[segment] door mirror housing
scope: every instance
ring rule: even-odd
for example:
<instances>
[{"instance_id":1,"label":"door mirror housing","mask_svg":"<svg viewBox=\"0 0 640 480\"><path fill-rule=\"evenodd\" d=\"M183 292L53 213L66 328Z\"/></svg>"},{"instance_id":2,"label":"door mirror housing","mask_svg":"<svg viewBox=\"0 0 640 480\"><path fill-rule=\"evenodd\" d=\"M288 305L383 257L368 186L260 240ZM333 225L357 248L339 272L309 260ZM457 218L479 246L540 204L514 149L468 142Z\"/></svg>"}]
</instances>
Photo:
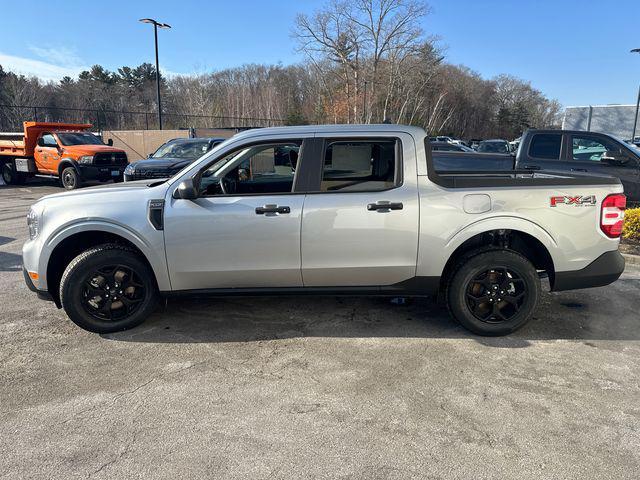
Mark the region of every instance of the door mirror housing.
<instances>
[{"instance_id":1,"label":"door mirror housing","mask_svg":"<svg viewBox=\"0 0 640 480\"><path fill-rule=\"evenodd\" d=\"M614 165L622 165L627 163L631 160L628 155L621 151L607 151L601 156L601 161Z\"/></svg>"},{"instance_id":2,"label":"door mirror housing","mask_svg":"<svg viewBox=\"0 0 640 480\"><path fill-rule=\"evenodd\" d=\"M39 147L43 147L45 146L43 137L39 137L37 140L37 144Z\"/></svg>"},{"instance_id":3,"label":"door mirror housing","mask_svg":"<svg viewBox=\"0 0 640 480\"><path fill-rule=\"evenodd\" d=\"M198 192L192 179L188 178L179 183L178 187L174 190L173 197L175 199L191 200L195 200L198 196Z\"/></svg>"},{"instance_id":4,"label":"door mirror housing","mask_svg":"<svg viewBox=\"0 0 640 480\"><path fill-rule=\"evenodd\" d=\"M111 138L110 137L107 141L107 145L109 146L113 146L113 139Z\"/></svg>"}]
</instances>

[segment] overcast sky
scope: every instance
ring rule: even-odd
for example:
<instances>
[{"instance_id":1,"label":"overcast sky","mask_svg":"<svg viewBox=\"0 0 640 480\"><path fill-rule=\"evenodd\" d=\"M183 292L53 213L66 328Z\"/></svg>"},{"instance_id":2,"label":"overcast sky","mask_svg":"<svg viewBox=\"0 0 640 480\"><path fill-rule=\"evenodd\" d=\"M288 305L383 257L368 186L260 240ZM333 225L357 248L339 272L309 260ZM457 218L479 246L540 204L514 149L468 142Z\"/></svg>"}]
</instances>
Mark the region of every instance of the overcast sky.
<instances>
[{"instance_id":1,"label":"overcast sky","mask_svg":"<svg viewBox=\"0 0 640 480\"><path fill-rule=\"evenodd\" d=\"M138 23L139 18L152 17L172 25L172 29L159 32L161 69L170 74L197 73L248 63L290 63L303 60L295 50L290 34L296 12L309 13L323 4L320 0L265 0L207 1L133 1L85 2L66 0L36 10L47 14L38 18L20 2L3 2L0 36L0 64L6 69L55 81L65 75L75 76L93 64L100 64L112 70L124 65L134 66L146 61L153 62L152 26ZM467 65L487 78L504 72L519 76L566 106L615 103L634 103L640 81L640 54L629 54L630 48L640 48L640 0L603 1L575 0L536 1L478 0L431 0L432 10L422 25L427 33L438 36L448 62Z\"/></svg>"}]
</instances>

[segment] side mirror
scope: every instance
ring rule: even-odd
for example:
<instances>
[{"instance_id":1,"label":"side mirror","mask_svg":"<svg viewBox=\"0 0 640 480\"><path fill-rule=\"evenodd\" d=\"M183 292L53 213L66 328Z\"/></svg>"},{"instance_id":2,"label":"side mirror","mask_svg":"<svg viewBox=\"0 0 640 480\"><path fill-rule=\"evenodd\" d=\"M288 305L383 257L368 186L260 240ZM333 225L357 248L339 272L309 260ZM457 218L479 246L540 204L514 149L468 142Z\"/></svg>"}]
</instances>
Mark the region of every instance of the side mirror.
<instances>
[{"instance_id":1,"label":"side mirror","mask_svg":"<svg viewBox=\"0 0 640 480\"><path fill-rule=\"evenodd\" d=\"M604 162L615 165L619 165L626 164L630 159L624 152L620 151L606 151L601 157L601 161Z\"/></svg>"},{"instance_id":2,"label":"side mirror","mask_svg":"<svg viewBox=\"0 0 640 480\"><path fill-rule=\"evenodd\" d=\"M152 157L152 153L147 154L147 157L145 158L151 158Z\"/></svg>"},{"instance_id":3,"label":"side mirror","mask_svg":"<svg viewBox=\"0 0 640 480\"><path fill-rule=\"evenodd\" d=\"M193 181L194 180L190 178L186 179L179 183L178 187L174 190L173 194L173 198L175 199L194 200L198 197L198 193Z\"/></svg>"},{"instance_id":4,"label":"side mirror","mask_svg":"<svg viewBox=\"0 0 640 480\"><path fill-rule=\"evenodd\" d=\"M44 141L45 140L41 137L37 139L37 145L41 147L44 147L45 146Z\"/></svg>"},{"instance_id":5,"label":"side mirror","mask_svg":"<svg viewBox=\"0 0 640 480\"><path fill-rule=\"evenodd\" d=\"M107 145L109 146L113 146L113 139L111 138L110 137L107 141Z\"/></svg>"}]
</instances>

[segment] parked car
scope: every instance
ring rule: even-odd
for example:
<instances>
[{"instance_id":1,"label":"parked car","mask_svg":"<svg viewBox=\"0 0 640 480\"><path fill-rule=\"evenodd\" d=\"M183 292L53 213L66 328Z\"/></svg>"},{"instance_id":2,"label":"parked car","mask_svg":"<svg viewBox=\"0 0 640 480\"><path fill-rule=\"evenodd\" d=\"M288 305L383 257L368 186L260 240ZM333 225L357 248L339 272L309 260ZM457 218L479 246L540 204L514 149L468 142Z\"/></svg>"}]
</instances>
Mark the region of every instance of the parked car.
<instances>
[{"instance_id":1,"label":"parked car","mask_svg":"<svg viewBox=\"0 0 640 480\"><path fill-rule=\"evenodd\" d=\"M47 196L32 205L28 215L29 239L23 247L24 278L29 288L43 298L53 300L77 325L90 331L105 333L136 327L150 315L161 295L352 294L356 295L431 296L442 290L453 316L464 326L481 335L504 335L524 325L535 311L541 290L540 275L547 274L553 291L608 285L617 279L625 267L618 248L624 217L625 199L619 179L575 174L438 174L433 167L430 142L421 128L398 125L271 127L243 132L201 157L170 180L131 183Z\"/></svg>"},{"instance_id":2,"label":"parked car","mask_svg":"<svg viewBox=\"0 0 640 480\"><path fill-rule=\"evenodd\" d=\"M124 180L129 181L154 178L169 178L225 140L224 138L176 138L165 143L146 159L131 163L124 171Z\"/></svg>"},{"instance_id":3,"label":"parked car","mask_svg":"<svg viewBox=\"0 0 640 480\"><path fill-rule=\"evenodd\" d=\"M472 153L476 151L464 145L457 144L445 142L437 142L431 141L431 146L433 151L451 151Z\"/></svg>"},{"instance_id":4,"label":"parked car","mask_svg":"<svg viewBox=\"0 0 640 480\"><path fill-rule=\"evenodd\" d=\"M635 202L640 201L640 150L617 138L603 133L563 130L528 130L522 137L521 144L516 154L462 154L455 152L435 152L434 163L438 171L466 171L545 170L561 172L576 172L599 175L611 175L620 179L628 198Z\"/></svg>"},{"instance_id":5,"label":"parked car","mask_svg":"<svg viewBox=\"0 0 640 480\"><path fill-rule=\"evenodd\" d=\"M481 141L477 146L476 151L480 153L509 153L512 151L509 144L506 140L495 139Z\"/></svg>"},{"instance_id":6,"label":"parked car","mask_svg":"<svg viewBox=\"0 0 640 480\"><path fill-rule=\"evenodd\" d=\"M27 179L36 175L57 176L65 189L71 190L81 187L83 183L91 180L120 182L123 178L123 172L128 163L127 155L123 150L104 144L100 138L89 131L91 124L75 124L36 122L23 122L23 133L8 133L0 134L0 166L5 184L24 184Z\"/></svg>"},{"instance_id":7,"label":"parked car","mask_svg":"<svg viewBox=\"0 0 640 480\"><path fill-rule=\"evenodd\" d=\"M482 140L480 139L470 139L468 142L468 146L474 150L475 151Z\"/></svg>"},{"instance_id":8,"label":"parked car","mask_svg":"<svg viewBox=\"0 0 640 480\"><path fill-rule=\"evenodd\" d=\"M448 136L433 136L428 138L432 142L443 142L458 145L467 146L467 145L464 141Z\"/></svg>"}]
</instances>

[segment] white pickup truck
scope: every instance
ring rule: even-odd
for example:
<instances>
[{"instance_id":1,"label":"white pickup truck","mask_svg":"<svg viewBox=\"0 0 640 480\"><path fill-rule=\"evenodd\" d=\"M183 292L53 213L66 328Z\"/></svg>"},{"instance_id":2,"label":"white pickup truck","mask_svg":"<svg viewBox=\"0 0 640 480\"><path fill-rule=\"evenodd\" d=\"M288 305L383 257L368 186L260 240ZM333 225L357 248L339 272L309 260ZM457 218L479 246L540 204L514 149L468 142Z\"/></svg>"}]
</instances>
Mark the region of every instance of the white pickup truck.
<instances>
[{"instance_id":1,"label":"white pickup truck","mask_svg":"<svg viewBox=\"0 0 640 480\"><path fill-rule=\"evenodd\" d=\"M430 296L441 292L453 317L475 334L504 335L522 326L533 314L541 291L540 277L547 276L553 291L608 285L624 271L624 261L618 250L626 200L618 178L520 171L440 175L433 168L428 138L420 128L396 125L274 127L244 132L222 143L170 179L110 185L47 196L34 204L27 217L31 237L23 247L24 273L29 288L63 308L74 323L92 332L111 332L135 327L153 312L159 296L196 293L217 295L296 294Z\"/></svg>"}]
</instances>

